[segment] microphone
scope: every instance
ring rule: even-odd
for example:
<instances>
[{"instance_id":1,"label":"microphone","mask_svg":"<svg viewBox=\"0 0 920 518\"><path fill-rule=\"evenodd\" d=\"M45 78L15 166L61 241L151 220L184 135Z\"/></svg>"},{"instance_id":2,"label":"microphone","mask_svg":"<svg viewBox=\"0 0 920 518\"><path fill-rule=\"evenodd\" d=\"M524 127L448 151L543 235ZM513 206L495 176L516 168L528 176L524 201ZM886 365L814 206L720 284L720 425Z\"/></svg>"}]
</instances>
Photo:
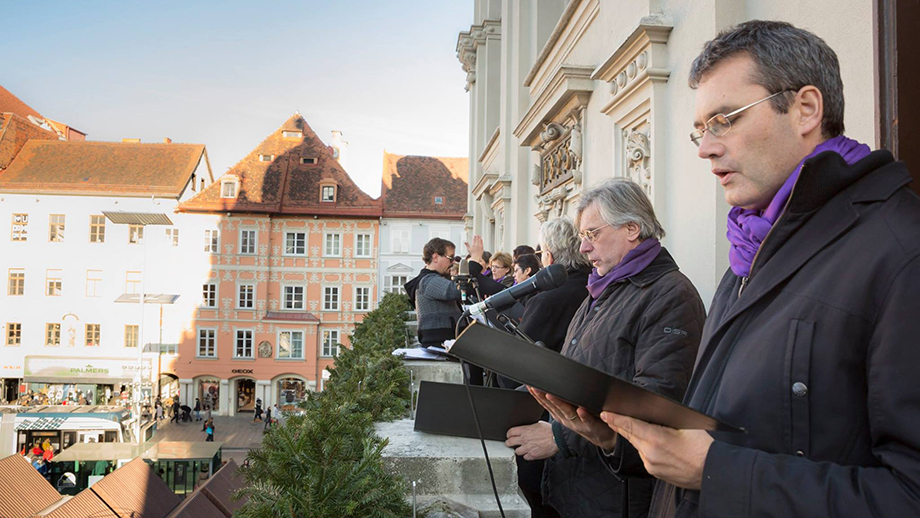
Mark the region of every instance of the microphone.
<instances>
[{"instance_id":1,"label":"microphone","mask_svg":"<svg viewBox=\"0 0 920 518\"><path fill-rule=\"evenodd\" d=\"M458 288L461 292L462 298L462 302L466 303L468 299L468 293L471 277L470 278L469 261L465 258L460 260L457 274L453 279Z\"/></svg>"},{"instance_id":2,"label":"microphone","mask_svg":"<svg viewBox=\"0 0 920 518\"><path fill-rule=\"evenodd\" d=\"M560 264L553 264L541 270L534 276L519 284L498 293L481 302L469 307L470 314L474 316L483 314L491 308L499 311L511 306L519 299L536 291L548 291L562 286L567 281L567 273L564 266Z\"/></svg>"}]
</instances>

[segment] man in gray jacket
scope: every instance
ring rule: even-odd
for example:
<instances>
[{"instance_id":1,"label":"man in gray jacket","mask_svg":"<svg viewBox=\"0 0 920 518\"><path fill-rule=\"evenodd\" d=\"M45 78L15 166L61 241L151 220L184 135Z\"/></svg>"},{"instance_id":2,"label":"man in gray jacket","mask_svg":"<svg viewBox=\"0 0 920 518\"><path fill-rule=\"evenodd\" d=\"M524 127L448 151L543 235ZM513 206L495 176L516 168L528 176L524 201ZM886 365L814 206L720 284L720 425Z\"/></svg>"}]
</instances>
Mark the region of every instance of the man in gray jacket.
<instances>
[{"instance_id":1,"label":"man in gray jacket","mask_svg":"<svg viewBox=\"0 0 920 518\"><path fill-rule=\"evenodd\" d=\"M920 317L920 200L907 186L912 176L888 151L869 152L868 147L843 136L843 91L836 54L818 36L784 23L751 21L725 32L707 44L691 68L690 85L696 89L696 130L691 135L701 158L709 160L731 206L728 224L731 269L724 275L712 302L694 371L684 403L748 431L744 435L664 428L620 415L601 414L611 430L637 448L648 472L668 484L657 484L652 516L744 518L754 516L799 517L920 516L920 386L914 377L920 370ZM609 438L599 435L597 421L580 409L573 427L597 444L609 446ZM572 412L570 405L536 394L555 413Z\"/></svg>"}]
</instances>

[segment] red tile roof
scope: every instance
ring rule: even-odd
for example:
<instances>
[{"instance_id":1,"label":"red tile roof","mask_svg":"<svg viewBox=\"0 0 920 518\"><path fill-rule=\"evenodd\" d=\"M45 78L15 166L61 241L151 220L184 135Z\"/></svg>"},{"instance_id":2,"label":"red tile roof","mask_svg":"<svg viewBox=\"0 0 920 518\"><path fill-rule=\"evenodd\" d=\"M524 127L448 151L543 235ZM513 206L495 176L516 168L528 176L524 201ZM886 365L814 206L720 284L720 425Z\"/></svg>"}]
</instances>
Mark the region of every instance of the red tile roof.
<instances>
[{"instance_id":1,"label":"red tile roof","mask_svg":"<svg viewBox=\"0 0 920 518\"><path fill-rule=\"evenodd\" d=\"M32 139L43 140L58 140L58 135L34 124L18 114L7 112L0 112L0 171L9 166L26 142Z\"/></svg>"},{"instance_id":2,"label":"red tile roof","mask_svg":"<svg viewBox=\"0 0 920 518\"><path fill-rule=\"evenodd\" d=\"M0 517L7 518L27 518L57 502L61 497L57 492L38 472L24 456L14 454L0 460Z\"/></svg>"},{"instance_id":3,"label":"red tile roof","mask_svg":"<svg viewBox=\"0 0 920 518\"><path fill-rule=\"evenodd\" d=\"M0 192L23 193L113 195L147 197L151 196L177 198L181 195L201 160L205 160L210 175L205 146L198 144L130 144L106 142L30 141L26 143L8 168L0 174Z\"/></svg>"},{"instance_id":4,"label":"red tile roof","mask_svg":"<svg viewBox=\"0 0 920 518\"><path fill-rule=\"evenodd\" d=\"M13 94L0 85L0 112L9 112L14 113L23 117L33 116L43 120L44 117Z\"/></svg>"},{"instance_id":5,"label":"red tile roof","mask_svg":"<svg viewBox=\"0 0 920 518\"><path fill-rule=\"evenodd\" d=\"M245 485L245 481L242 476L238 473L238 467L234 461L230 459L227 464L222 467L207 481L200 487L199 492L205 495L226 517L230 517L235 513L249 500L246 496L238 500L232 498L233 494Z\"/></svg>"},{"instance_id":6,"label":"red tile roof","mask_svg":"<svg viewBox=\"0 0 920 518\"><path fill-rule=\"evenodd\" d=\"M397 155L384 152L381 195L384 217L393 218L423 218L462 219L467 211L468 185L468 158L453 158ZM442 204L436 204L436 198L441 198Z\"/></svg>"},{"instance_id":7,"label":"red tile roof","mask_svg":"<svg viewBox=\"0 0 920 518\"><path fill-rule=\"evenodd\" d=\"M237 198L221 198L221 180L193 198L181 204L178 210L190 212L235 212L366 217L379 217L381 213L380 202L366 194L358 187L299 113L295 114L269 136L221 178L236 179L240 184ZM327 182L337 185L336 202L320 202L320 185ZM283 137L285 131L298 133L297 137ZM260 161L261 155L272 156L271 161ZM315 163L302 163L301 158L314 159Z\"/></svg>"},{"instance_id":8,"label":"red tile roof","mask_svg":"<svg viewBox=\"0 0 920 518\"><path fill-rule=\"evenodd\" d=\"M136 458L92 485L90 489L112 508L116 510L122 518L164 518L180 503L180 499L154 472L151 466L140 458Z\"/></svg>"}]
</instances>

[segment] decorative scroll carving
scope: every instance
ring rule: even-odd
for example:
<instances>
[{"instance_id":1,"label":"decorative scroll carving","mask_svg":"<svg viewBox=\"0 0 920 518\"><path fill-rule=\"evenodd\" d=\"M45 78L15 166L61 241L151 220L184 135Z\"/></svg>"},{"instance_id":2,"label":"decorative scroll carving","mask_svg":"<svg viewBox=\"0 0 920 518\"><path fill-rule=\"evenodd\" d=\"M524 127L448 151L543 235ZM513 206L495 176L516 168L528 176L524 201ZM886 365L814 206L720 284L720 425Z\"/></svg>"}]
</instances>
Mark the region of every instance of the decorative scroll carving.
<instances>
[{"instance_id":1,"label":"decorative scroll carving","mask_svg":"<svg viewBox=\"0 0 920 518\"><path fill-rule=\"evenodd\" d=\"M560 217L564 211L564 204L567 193L566 187L557 187L548 193L543 195L539 195L535 196L538 206L537 218L541 223L551 219L551 216L556 217Z\"/></svg>"},{"instance_id":2,"label":"decorative scroll carving","mask_svg":"<svg viewBox=\"0 0 920 518\"><path fill-rule=\"evenodd\" d=\"M651 170L649 165L650 155L650 143L647 135L640 131L630 131L626 137L627 165L628 173L630 178L643 187L647 194L651 197Z\"/></svg>"},{"instance_id":3,"label":"decorative scroll carving","mask_svg":"<svg viewBox=\"0 0 920 518\"><path fill-rule=\"evenodd\" d=\"M566 129L564 126L558 123L553 122L546 125L544 131L540 135L541 141L545 143L557 140L559 138L565 133Z\"/></svg>"},{"instance_id":4,"label":"decorative scroll carving","mask_svg":"<svg viewBox=\"0 0 920 518\"><path fill-rule=\"evenodd\" d=\"M540 193L545 194L552 189L559 186L573 178L574 171L579 168L581 161L572 148L572 136L571 132L564 137L557 139L557 143L542 154L541 159Z\"/></svg>"}]
</instances>

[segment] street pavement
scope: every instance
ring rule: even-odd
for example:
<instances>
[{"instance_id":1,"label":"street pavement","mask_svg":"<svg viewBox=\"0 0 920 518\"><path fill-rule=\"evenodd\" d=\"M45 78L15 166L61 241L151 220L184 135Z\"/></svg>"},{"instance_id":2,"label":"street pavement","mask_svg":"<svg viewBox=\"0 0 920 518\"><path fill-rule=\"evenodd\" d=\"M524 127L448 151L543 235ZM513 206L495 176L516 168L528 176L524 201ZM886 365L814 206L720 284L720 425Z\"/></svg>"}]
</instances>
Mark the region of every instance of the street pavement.
<instances>
[{"instance_id":1,"label":"street pavement","mask_svg":"<svg viewBox=\"0 0 920 518\"><path fill-rule=\"evenodd\" d=\"M249 450L260 446L263 434L264 422L251 422L252 416L251 412L231 417L227 416L213 416L215 428L214 441L223 442L222 457L225 460L233 459L241 465ZM207 437L206 432L202 431L203 421L176 423L164 418L158 425L155 433L149 442L170 441L204 441Z\"/></svg>"}]
</instances>

